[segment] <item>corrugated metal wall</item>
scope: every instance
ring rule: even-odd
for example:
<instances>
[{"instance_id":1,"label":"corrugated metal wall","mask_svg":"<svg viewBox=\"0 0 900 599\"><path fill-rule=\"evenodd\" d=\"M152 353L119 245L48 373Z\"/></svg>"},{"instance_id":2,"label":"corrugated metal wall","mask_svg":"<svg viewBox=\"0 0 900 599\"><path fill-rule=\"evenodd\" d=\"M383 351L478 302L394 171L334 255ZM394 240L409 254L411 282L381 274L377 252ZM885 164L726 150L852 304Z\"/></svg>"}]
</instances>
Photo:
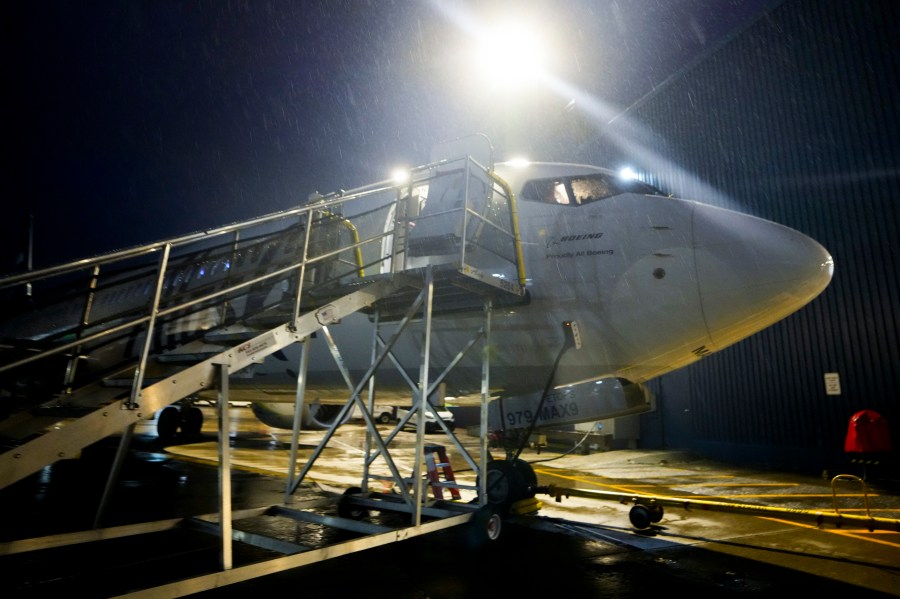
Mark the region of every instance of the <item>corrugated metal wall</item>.
<instances>
[{"instance_id":1,"label":"corrugated metal wall","mask_svg":"<svg viewBox=\"0 0 900 599\"><path fill-rule=\"evenodd\" d=\"M832 285L805 309L762 333L654 383L661 409L642 418L642 447L679 447L738 462L794 470L844 470L849 460L842 447L850 416L862 408L878 411L888 419L896 447L900 444L900 215L900 1L852 1L792 0L776 5L744 31L669 82L610 125L582 155L586 162L615 165L631 162L655 184L677 195L741 210L790 226L815 238L834 255L836 267ZM823 373L840 373L841 395L826 395ZM645 148L640 156L624 151L623 135Z\"/></svg>"}]
</instances>

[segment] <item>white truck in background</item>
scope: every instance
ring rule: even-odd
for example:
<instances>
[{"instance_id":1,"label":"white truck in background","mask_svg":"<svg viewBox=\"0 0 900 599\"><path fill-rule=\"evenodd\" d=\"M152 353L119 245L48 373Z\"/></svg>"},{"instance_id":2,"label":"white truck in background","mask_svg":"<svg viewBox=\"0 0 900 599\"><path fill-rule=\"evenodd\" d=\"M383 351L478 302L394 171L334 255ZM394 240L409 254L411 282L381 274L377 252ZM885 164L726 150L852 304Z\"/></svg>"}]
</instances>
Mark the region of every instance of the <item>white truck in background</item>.
<instances>
[{"instance_id":1,"label":"white truck in background","mask_svg":"<svg viewBox=\"0 0 900 599\"><path fill-rule=\"evenodd\" d=\"M411 407L407 406L403 407L395 406L379 406L374 413L377 422L385 424L398 421L404 418L410 412ZM425 433L433 433L440 432L441 429L432 411L425 409ZM437 409L437 412L452 433L455 428L455 418L452 412L442 407ZM415 430L417 423L416 418L411 418L406 424L404 428L407 430Z\"/></svg>"}]
</instances>

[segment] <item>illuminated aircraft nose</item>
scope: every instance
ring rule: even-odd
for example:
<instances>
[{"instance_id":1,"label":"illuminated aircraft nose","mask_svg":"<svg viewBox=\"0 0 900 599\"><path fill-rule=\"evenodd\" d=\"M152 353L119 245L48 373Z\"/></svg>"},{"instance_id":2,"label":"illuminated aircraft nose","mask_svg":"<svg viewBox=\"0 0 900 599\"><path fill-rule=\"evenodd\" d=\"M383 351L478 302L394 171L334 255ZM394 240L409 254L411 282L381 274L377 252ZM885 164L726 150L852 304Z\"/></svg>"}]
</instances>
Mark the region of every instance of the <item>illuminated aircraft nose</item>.
<instances>
[{"instance_id":1,"label":"illuminated aircraft nose","mask_svg":"<svg viewBox=\"0 0 900 599\"><path fill-rule=\"evenodd\" d=\"M797 231L769 221L727 210L704 205L696 205L694 213L695 262L703 314L714 349L720 349L752 334L786 317L811 301L827 287L832 277L833 261L827 250L814 240Z\"/></svg>"}]
</instances>

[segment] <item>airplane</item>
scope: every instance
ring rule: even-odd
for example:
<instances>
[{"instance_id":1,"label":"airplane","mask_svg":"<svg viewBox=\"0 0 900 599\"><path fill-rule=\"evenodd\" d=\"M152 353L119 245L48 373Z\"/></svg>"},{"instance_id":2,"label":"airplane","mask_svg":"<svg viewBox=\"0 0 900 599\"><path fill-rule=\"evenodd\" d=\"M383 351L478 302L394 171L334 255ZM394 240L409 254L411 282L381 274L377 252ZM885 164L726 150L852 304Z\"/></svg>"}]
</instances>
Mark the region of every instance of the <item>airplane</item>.
<instances>
[{"instance_id":1,"label":"airplane","mask_svg":"<svg viewBox=\"0 0 900 599\"><path fill-rule=\"evenodd\" d=\"M504 400L491 402L491 429L521 431L538 420L542 426L570 424L645 412L652 409L653 400L643 383L700 360L772 325L808 304L828 286L834 271L833 257L818 242L797 231L764 219L694 201L670 197L642 181L621 178L615 171L591 165L513 161L494 164L494 173L509 184L516 198L525 267L527 301L499 309L493 318L490 378L494 396ZM430 355L437 364L448 364L481 317L470 312L436 319ZM446 379L448 396L477 396L481 365L479 356L467 356ZM257 416L272 427L292 429L293 403L260 402L253 407ZM345 347L359 335L361 315L353 315L333 328L332 335ZM579 333L578 350L565 353L554 369L553 364L569 333L570 322ZM403 347L402 364L416 365L421 345ZM312 350L311 364L328 364L327 348L323 344ZM257 383L279 381L278 371L258 372ZM309 380L325 380L325 372L316 371ZM296 372L288 367L284 371L292 379ZM544 389L552 373L552 389Z\"/></svg>"},{"instance_id":2,"label":"airplane","mask_svg":"<svg viewBox=\"0 0 900 599\"><path fill-rule=\"evenodd\" d=\"M223 344L253 354L248 344L268 327L287 322L288 333L300 313L314 313L318 322L304 344L289 343L234 374L234 390L252 402L255 415L272 427L293 429L295 392L304 346L309 353L301 428L329 428L347 420L345 405L328 403L332 389L351 389L369 371L373 347L388 349L381 332L372 336L373 320L386 331L411 330L386 353L395 367L377 370L378 402L411 400L417 393L413 371L421 365L427 323L430 366L443 371L429 400L478 394L489 353L490 429L504 441L509 455L535 427L572 424L653 410L653 399L645 383L741 341L801 309L828 287L835 265L827 250L802 232L750 215L668 195L647 184L592 165L511 161L495 163L487 139L476 135L436 146L430 164L408 171L406 179L311 197L306 204L284 212L47 269L0 278L0 291L8 295L7 309L0 321L0 436L23 439L79 407L78 396L92 397L92 407L112 400L139 407L144 383L169 376L165 370L221 353ZM435 318L410 317L394 291L362 309L331 315L341 295L365 283L448 268L455 280L452 294L435 292ZM158 413L160 435L200 431L194 392L180 412L172 404ZM490 346L483 352L472 352L472 331L484 330L485 306L490 305ZM23 428L17 413L44 414Z\"/></svg>"}]
</instances>

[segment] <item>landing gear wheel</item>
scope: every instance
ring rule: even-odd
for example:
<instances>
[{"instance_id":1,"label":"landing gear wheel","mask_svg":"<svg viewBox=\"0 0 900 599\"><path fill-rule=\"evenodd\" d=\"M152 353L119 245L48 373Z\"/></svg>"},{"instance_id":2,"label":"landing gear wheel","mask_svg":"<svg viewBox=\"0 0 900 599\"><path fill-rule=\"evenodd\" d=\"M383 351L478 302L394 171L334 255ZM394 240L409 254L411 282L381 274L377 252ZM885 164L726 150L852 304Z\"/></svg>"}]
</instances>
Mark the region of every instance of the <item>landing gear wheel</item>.
<instances>
[{"instance_id":1,"label":"landing gear wheel","mask_svg":"<svg viewBox=\"0 0 900 599\"><path fill-rule=\"evenodd\" d=\"M639 530L644 530L648 529L653 521L651 511L647 506L641 505L634 505L629 512L629 519L632 525Z\"/></svg>"},{"instance_id":2,"label":"landing gear wheel","mask_svg":"<svg viewBox=\"0 0 900 599\"><path fill-rule=\"evenodd\" d=\"M663 507L660 505L653 505L648 507L651 523L657 523L661 521L663 517L664 513Z\"/></svg>"},{"instance_id":3,"label":"landing gear wheel","mask_svg":"<svg viewBox=\"0 0 900 599\"><path fill-rule=\"evenodd\" d=\"M495 460L488 463L486 476L487 496L487 502L501 516L507 513L510 507L517 501L534 497L534 489L537 484L537 478L532 467L525 460L517 459L512 461L502 460Z\"/></svg>"},{"instance_id":4,"label":"landing gear wheel","mask_svg":"<svg viewBox=\"0 0 900 599\"><path fill-rule=\"evenodd\" d=\"M385 412L383 413L382 413L378 416L377 421L382 424L386 424L390 423L391 419L391 415L389 413Z\"/></svg>"},{"instance_id":5,"label":"landing gear wheel","mask_svg":"<svg viewBox=\"0 0 900 599\"><path fill-rule=\"evenodd\" d=\"M178 428L181 422L181 415L179 409L172 406L170 406L163 409L159 414L157 420L157 433L159 438L165 440L170 440L176 436Z\"/></svg>"},{"instance_id":6,"label":"landing gear wheel","mask_svg":"<svg viewBox=\"0 0 900 599\"><path fill-rule=\"evenodd\" d=\"M195 406L192 406L187 408L183 408L182 412L183 416L181 426L182 434L190 436L195 436L200 434L202 427L204 415L201 409Z\"/></svg>"},{"instance_id":7,"label":"landing gear wheel","mask_svg":"<svg viewBox=\"0 0 900 599\"><path fill-rule=\"evenodd\" d=\"M351 487L346 490L338 504L338 514L340 517L354 520L360 520L369 516L369 511L361 507L350 505L347 500L351 495L363 493L360 487Z\"/></svg>"}]
</instances>

